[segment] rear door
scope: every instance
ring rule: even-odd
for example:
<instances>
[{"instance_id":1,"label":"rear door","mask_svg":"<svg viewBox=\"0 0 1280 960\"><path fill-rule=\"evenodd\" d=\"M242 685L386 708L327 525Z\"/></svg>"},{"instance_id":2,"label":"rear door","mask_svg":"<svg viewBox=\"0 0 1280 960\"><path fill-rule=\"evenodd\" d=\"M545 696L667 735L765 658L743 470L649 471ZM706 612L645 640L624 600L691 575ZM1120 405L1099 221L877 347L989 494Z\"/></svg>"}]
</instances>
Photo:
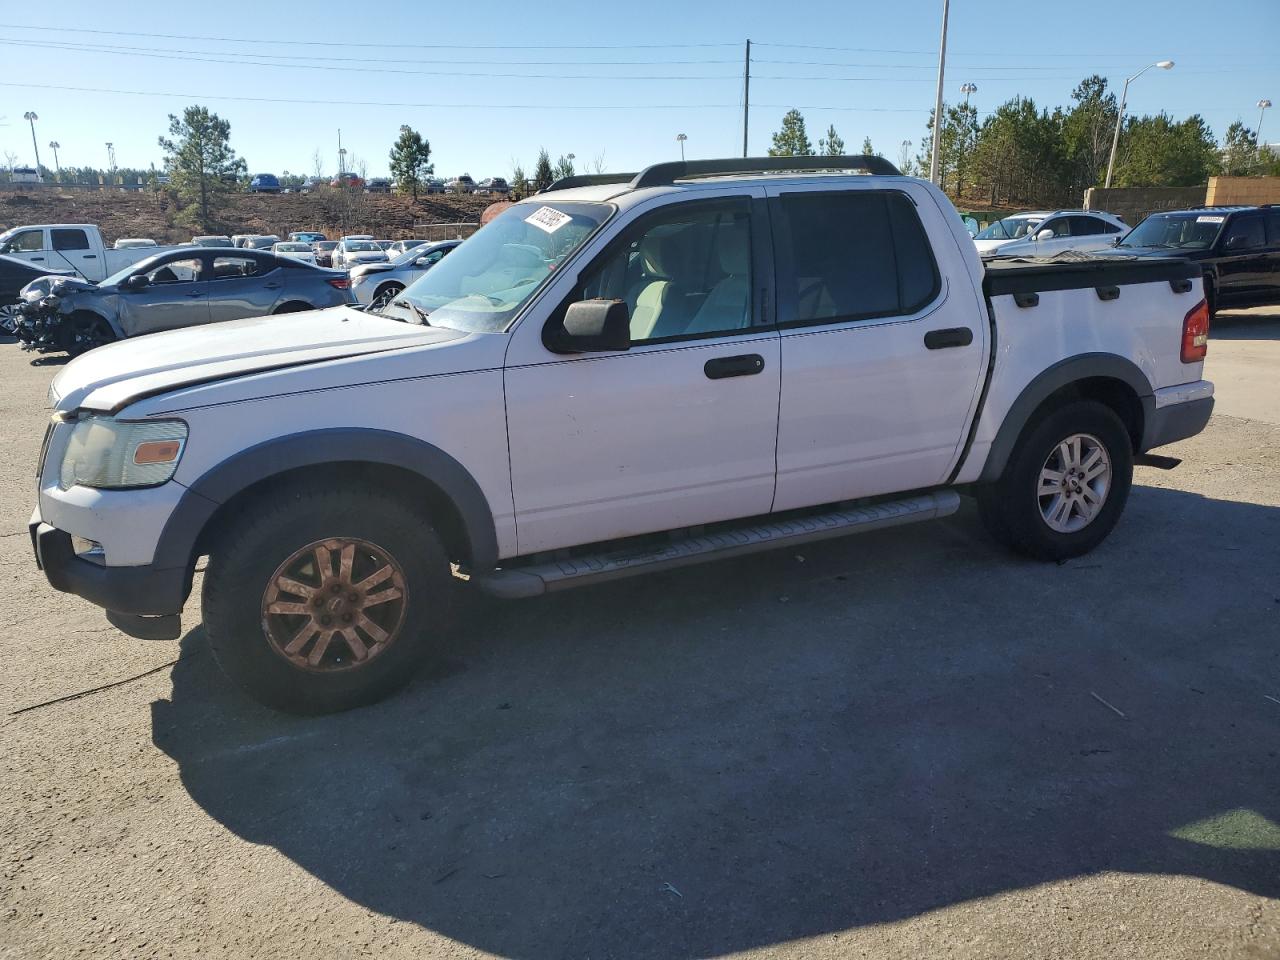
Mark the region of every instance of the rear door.
<instances>
[{"instance_id":1,"label":"rear door","mask_svg":"<svg viewBox=\"0 0 1280 960\"><path fill-rule=\"evenodd\" d=\"M1100 217L1084 215L1073 215L1068 217L1070 237L1069 249L1084 251L1096 250L1111 246L1115 235L1121 231Z\"/></svg>"},{"instance_id":2,"label":"rear door","mask_svg":"<svg viewBox=\"0 0 1280 960\"><path fill-rule=\"evenodd\" d=\"M208 297L211 323L269 314L281 297L285 282L284 270L274 257L259 257L244 253L213 257L208 287Z\"/></svg>"},{"instance_id":3,"label":"rear door","mask_svg":"<svg viewBox=\"0 0 1280 960\"><path fill-rule=\"evenodd\" d=\"M1280 210L1272 210L1267 213L1266 223L1267 239L1267 260L1268 266L1266 288L1264 297L1260 302L1269 305L1280 304Z\"/></svg>"},{"instance_id":4,"label":"rear door","mask_svg":"<svg viewBox=\"0 0 1280 960\"><path fill-rule=\"evenodd\" d=\"M1268 251L1264 212L1250 211L1234 215L1228 223L1220 242L1221 258L1218 263L1217 306L1245 306L1267 301L1271 281L1270 276L1271 258Z\"/></svg>"},{"instance_id":5,"label":"rear door","mask_svg":"<svg viewBox=\"0 0 1280 960\"><path fill-rule=\"evenodd\" d=\"M98 253L93 247L86 229L75 227L51 229L52 264L61 269L72 269L85 279L98 280L105 276L104 267Z\"/></svg>"},{"instance_id":6,"label":"rear door","mask_svg":"<svg viewBox=\"0 0 1280 960\"><path fill-rule=\"evenodd\" d=\"M909 185L884 187L868 177L866 183L835 187L822 183L770 186L770 218L774 228L782 370L775 511L942 484L952 470L975 407L988 356L986 312L947 218L928 194ZM935 251L929 237L941 238Z\"/></svg>"}]
</instances>

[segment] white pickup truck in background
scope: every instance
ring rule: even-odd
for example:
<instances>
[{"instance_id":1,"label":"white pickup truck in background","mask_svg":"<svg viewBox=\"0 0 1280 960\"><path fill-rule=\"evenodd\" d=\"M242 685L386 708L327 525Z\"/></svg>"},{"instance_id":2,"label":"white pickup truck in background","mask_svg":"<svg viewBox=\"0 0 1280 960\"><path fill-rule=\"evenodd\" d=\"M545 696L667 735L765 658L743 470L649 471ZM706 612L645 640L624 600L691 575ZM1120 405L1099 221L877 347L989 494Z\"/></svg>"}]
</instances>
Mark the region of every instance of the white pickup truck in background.
<instances>
[{"instance_id":1,"label":"white pickup truck in background","mask_svg":"<svg viewBox=\"0 0 1280 960\"><path fill-rule=\"evenodd\" d=\"M51 274L70 270L87 281L99 282L141 260L173 247L150 246L113 249L106 247L98 227L91 224L46 224L15 227L0 234L0 255L8 255L49 269Z\"/></svg>"},{"instance_id":2,"label":"white pickup truck in background","mask_svg":"<svg viewBox=\"0 0 1280 960\"><path fill-rule=\"evenodd\" d=\"M44 448L31 533L38 561L52 585L105 607L109 620L133 636L175 639L198 557L209 556L202 597L207 638L222 667L262 702L298 712L344 709L386 695L432 648L458 583L508 599L727 556L946 516L970 493L993 536L1030 557L1061 560L1097 547L1121 518L1137 457L1202 430L1213 408L1213 385L1202 378L1209 319L1199 267L1183 260L983 263L946 195L875 156L667 162L633 174L571 178L509 208L387 304L363 312L348 307L162 333L93 350L66 366L50 387L56 410Z\"/></svg>"}]
</instances>

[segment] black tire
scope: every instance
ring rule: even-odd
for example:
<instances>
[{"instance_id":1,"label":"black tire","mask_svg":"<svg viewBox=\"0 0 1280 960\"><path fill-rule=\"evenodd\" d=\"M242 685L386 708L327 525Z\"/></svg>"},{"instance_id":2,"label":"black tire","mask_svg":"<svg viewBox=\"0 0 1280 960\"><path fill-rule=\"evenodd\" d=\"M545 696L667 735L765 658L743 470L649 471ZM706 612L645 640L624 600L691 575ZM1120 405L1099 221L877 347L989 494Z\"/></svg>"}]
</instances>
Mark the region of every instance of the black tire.
<instances>
[{"instance_id":1,"label":"black tire","mask_svg":"<svg viewBox=\"0 0 1280 960\"><path fill-rule=\"evenodd\" d=\"M1122 421L1112 409L1097 401L1073 401L1052 411L1029 426L1017 442L1001 478L976 490L980 515L990 534L998 541L1031 558L1058 561L1082 555L1094 549L1109 535L1121 516L1132 483L1133 455L1131 440ZM1098 440L1110 465L1108 484L1100 508L1081 528L1069 531L1056 530L1045 517L1040 494L1041 474L1061 443L1078 434ZM1068 509L1073 523L1083 520ZM1048 508L1054 501L1046 494Z\"/></svg>"},{"instance_id":2,"label":"black tire","mask_svg":"<svg viewBox=\"0 0 1280 960\"><path fill-rule=\"evenodd\" d=\"M375 293L370 305L375 309L385 306L401 292L405 289L404 285L395 281L391 281L381 285Z\"/></svg>"},{"instance_id":3,"label":"black tire","mask_svg":"<svg viewBox=\"0 0 1280 960\"><path fill-rule=\"evenodd\" d=\"M388 494L349 487L300 486L281 489L240 511L236 521L212 546L202 594L204 621L211 649L224 672L262 704L290 713L315 714L346 710L382 699L407 682L446 626L454 590L447 554L428 519ZM270 591L292 558L320 544L332 547L331 574L352 566L333 544L350 539L373 545L398 568L396 578L364 589L368 597L397 584L404 588L399 600L380 604L381 612L395 604L399 612L395 628L382 621L393 639L381 648L355 623L345 628L336 622L342 611L335 611L333 629L317 624L329 595L322 575L296 574L297 581L316 584L318 596L286 606L306 606L308 612L289 617L271 612L270 599L286 595ZM285 651L278 631L283 625L294 640L308 629L320 632L291 658ZM319 651L325 630L330 632L319 669L296 662ZM356 552L351 583L381 562L366 553L374 565L361 567L361 555ZM362 659L345 636L348 630L369 647ZM354 614L372 613L372 606Z\"/></svg>"},{"instance_id":4,"label":"black tire","mask_svg":"<svg viewBox=\"0 0 1280 960\"><path fill-rule=\"evenodd\" d=\"M113 342L118 338L107 320L99 314L89 311L75 311L67 318L62 329L61 346L69 356L76 357L97 347Z\"/></svg>"}]
</instances>

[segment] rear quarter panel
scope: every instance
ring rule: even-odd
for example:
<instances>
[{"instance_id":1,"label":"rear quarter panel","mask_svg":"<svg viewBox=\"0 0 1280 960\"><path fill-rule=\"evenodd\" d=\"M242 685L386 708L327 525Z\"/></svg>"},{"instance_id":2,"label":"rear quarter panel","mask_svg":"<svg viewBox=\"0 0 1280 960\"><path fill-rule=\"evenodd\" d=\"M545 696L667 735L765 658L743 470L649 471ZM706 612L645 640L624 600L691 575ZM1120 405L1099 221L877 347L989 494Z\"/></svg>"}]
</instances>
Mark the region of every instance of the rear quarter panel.
<instances>
[{"instance_id":1,"label":"rear quarter panel","mask_svg":"<svg viewBox=\"0 0 1280 960\"><path fill-rule=\"evenodd\" d=\"M1039 293L1039 305L1027 308L1017 306L1011 294L991 298L997 332L992 376L970 451L955 482L973 482L981 472L992 443L1016 399L1038 375L1063 360L1087 354L1113 354L1134 363L1149 383L1152 391L1202 379L1203 363L1183 364L1180 359L1182 326L1185 315L1203 299L1202 280L1196 279L1189 293L1175 293L1167 281L1122 285L1120 298L1102 302L1093 287Z\"/></svg>"}]
</instances>

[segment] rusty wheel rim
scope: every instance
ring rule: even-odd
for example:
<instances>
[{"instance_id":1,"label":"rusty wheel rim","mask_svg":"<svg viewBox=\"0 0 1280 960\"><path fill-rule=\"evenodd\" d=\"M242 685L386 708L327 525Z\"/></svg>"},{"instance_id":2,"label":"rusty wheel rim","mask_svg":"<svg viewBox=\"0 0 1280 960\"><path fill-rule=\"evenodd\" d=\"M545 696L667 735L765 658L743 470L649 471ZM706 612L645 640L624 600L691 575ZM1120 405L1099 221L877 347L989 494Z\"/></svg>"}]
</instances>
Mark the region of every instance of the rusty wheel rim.
<instances>
[{"instance_id":1,"label":"rusty wheel rim","mask_svg":"<svg viewBox=\"0 0 1280 960\"><path fill-rule=\"evenodd\" d=\"M356 669L368 664L396 642L404 621L407 595L403 570L385 550L369 541L352 538L335 538L311 543L294 552L271 576L261 602L262 627L270 648L294 666L307 671L328 673Z\"/></svg>"}]
</instances>

